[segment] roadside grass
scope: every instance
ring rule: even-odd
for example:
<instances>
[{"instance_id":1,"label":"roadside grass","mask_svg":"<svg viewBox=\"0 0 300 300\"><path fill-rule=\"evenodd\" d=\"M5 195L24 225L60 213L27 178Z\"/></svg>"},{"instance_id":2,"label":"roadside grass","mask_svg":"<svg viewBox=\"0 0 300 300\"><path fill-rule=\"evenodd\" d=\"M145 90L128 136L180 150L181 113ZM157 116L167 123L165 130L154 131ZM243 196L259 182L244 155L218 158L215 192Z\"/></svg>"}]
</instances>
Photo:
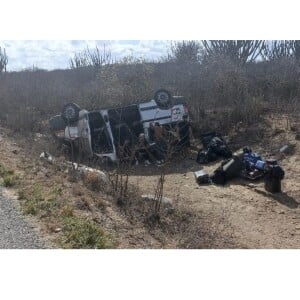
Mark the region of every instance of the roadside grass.
<instances>
[{"instance_id":1,"label":"roadside grass","mask_svg":"<svg viewBox=\"0 0 300 300\"><path fill-rule=\"evenodd\" d=\"M15 174L14 170L8 169L4 166L5 165L0 164L0 169L1 185L3 185L5 187L12 187L16 185L19 181L19 176L16 174Z\"/></svg>"},{"instance_id":2,"label":"roadside grass","mask_svg":"<svg viewBox=\"0 0 300 300\"><path fill-rule=\"evenodd\" d=\"M57 238L57 242L62 248L69 249L102 249L113 248L113 244L112 240L97 223L84 217L76 216L75 214L73 205L67 202L67 201L63 196L63 190L61 186L57 186L47 190L42 188L42 186L36 184L30 189L25 190L20 189L18 193L18 197L21 203L21 206L25 214L28 214L39 218L50 224L56 224L56 227L62 229Z\"/></svg>"},{"instance_id":3,"label":"roadside grass","mask_svg":"<svg viewBox=\"0 0 300 300\"><path fill-rule=\"evenodd\" d=\"M38 185L34 185L31 191L20 190L18 194L19 201L20 200L24 200L21 202L23 210L25 214L34 215L34 216L38 214L39 212L47 207L50 208L49 204L45 204L45 198L42 191L41 186L40 188Z\"/></svg>"},{"instance_id":4,"label":"roadside grass","mask_svg":"<svg viewBox=\"0 0 300 300\"><path fill-rule=\"evenodd\" d=\"M105 249L112 248L113 244L109 235L108 235L93 221L86 218L79 217L75 216L69 216L62 219L64 237L61 241L61 245L63 248L82 249Z\"/></svg>"}]
</instances>

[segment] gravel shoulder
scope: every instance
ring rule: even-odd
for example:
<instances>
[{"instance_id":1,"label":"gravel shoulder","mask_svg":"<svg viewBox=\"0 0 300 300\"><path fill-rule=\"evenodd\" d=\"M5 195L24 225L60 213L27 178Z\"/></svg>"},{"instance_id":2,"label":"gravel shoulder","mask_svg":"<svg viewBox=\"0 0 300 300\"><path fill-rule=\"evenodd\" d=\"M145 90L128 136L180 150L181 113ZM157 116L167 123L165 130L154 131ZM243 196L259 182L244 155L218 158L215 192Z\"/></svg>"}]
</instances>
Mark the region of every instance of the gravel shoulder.
<instances>
[{"instance_id":1,"label":"gravel shoulder","mask_svg":"<svg viewBox=\"0 0 300 300\"><path fill-rule=\"evenodd\" d=\"M28 220L22 215L21 211L16 199L7 196L4 189L0 187L0 249L37 249L50 248L39 236L35 226Z\"/></svg>"}]
</instances>

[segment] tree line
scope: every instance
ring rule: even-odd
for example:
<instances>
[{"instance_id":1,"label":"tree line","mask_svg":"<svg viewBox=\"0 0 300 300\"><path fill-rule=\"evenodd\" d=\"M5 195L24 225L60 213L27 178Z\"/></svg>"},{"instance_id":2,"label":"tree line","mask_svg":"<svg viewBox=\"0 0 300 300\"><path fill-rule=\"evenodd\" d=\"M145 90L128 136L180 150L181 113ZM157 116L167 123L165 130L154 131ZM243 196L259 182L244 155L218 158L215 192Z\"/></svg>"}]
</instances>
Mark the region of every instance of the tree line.
<instances>
[{"instance_id":1,"label":"tree line","mask_svg":"<svg viewBox=\"0 0 300 300\"><path fill-rule=\"evenodd\" d=\"M192 40L171 42L167 56L161 58L161 61L166 62L189 63L199 63L204 62L210 59L226 58L240 64L245 64L250 62L254 62L259 60L264 61L272 61L284 58L295 58L296 60L300 60L300 40L204 40L200 41ZM87 49L75 54L70 60L70 68L74 69L87 66L100 67L107 64L117 63L118 61L113 59L110 50L107 50L104 45L102 51L97 47L94 49ZM126 61L124 60L118 62L124 63Z\"/></svg>"},{"instance_id":2,"label":"tree line","mask_svg":"<svg viewBox=\"0 0 300 300\"><path fill-rule=\"evenodd\" d=\"M210 59L225 58L240 64L244 64L258 60L271 61L284 58L293 58L298 61L300 58L300 40L204 40L200 41L194 40L186 40L182 41L171 42L167 56L161 58L161 62L198 63L204 62ZM113 58L111 50L106 48L105 44L101 50L97 46L93 49L88 48L82 51L76 53L69 60L69 65L71 69L75 69L85 67L94 67L99 68L104 65L116 63L128 63L145 62L145 60L124 58L119 61ZM0 48L0 72L7 72L8 56L5 48Z\"/></svg>"}]
</instances>

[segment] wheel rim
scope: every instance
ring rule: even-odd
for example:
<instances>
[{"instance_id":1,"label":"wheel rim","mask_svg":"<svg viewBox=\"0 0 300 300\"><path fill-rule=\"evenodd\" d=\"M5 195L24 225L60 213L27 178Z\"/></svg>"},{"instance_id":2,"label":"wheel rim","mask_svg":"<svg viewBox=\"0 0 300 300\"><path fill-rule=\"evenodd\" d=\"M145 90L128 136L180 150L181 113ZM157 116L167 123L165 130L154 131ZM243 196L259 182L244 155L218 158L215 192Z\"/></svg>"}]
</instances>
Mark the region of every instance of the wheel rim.
<instances>
[{"instance_id":1,"label":"wheel rim","mask_svg":"<svg viewBox=\"0 0 300 300\"><path fill-rule=\"evenodd\" d=\"M65 112L65 118L70 120L71 119L75 117L75 112L73 108L71 107L70 107L66 109Z\"/></svg>"}]
</instances>

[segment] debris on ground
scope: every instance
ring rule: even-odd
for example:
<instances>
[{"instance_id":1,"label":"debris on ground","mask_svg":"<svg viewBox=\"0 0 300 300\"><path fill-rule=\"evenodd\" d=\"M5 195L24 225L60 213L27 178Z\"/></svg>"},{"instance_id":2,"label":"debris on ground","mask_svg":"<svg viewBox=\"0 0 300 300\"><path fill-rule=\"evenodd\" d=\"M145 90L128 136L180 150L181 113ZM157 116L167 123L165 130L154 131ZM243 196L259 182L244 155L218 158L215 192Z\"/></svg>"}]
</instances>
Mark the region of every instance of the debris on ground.
<instances>
[{"instance_id":1,"label":"debris on ground","mask_svg":"<svg viewBox=\"0 0 300 300\"><path fill-rule=\"evenodd\" d=\"M109 182L108 176L104 172L97 169L91 168L84 165L78 165L76 169L83 177L88 175L89 174L97 174L100 179L105 183L108 184Z\"/></svg>"},{"instance_id":2,"label":"debris on ground","mask_svg":"<svg viewBox=\"0 0 300 300\"><path fill-rule=\"evenodd\" d=\"M255 188L258 186L256 184L250 183L246 185L251 188Z\"/></svg>"},{"instance_id":3,"label":"debris on ground","mask_svg":"<svg viewBox=\"0 0 300 300\"><path fill-rule=\"evenodd\" d=\"M45 151L40 154L40 159L41 159L50 163L53 164L59 165L59 167L61 167L65 168L67 172L71 174L72 172L72 177L85 180L86 179L93 180L93 182L97 181L100 184L108 185L109 181L108 177L106 173L100 170L76 163L68 161L63 162L59 161L59 162L55 160L55 158L49 153Z\"/></svg>"},{"instance_id":4,"label":"debris on ground","mask_svg":"<svg viewBox=\"0 0 300 300\"><path fill-rule=\"evenodd\" d=\"M211 180L209 174L203 170L198 171L194 172L194 175L197 183L200 184L207 184L211 183Z\"/></svg>"},{"instance_id":5,"label":"debris on ground","mask_svg":"<svg viewBox=\"0 0 300 300\"><path fill-rule=\"evenodd\" d=\"M216 160L221 157L226 159L231 157L232 156L232 152L228 147L221 135L220 135L215 132L209 132L211 133L202 134L201 136L201 140L204 147L204 149L200 149L198 152L197 158L197 162L200 164L204 164L215 161Z\"/></svg>"},{"instance_id":6,"label":"debris on ground","mask_svg":"<svg viewBox=\"0 0 300 300\"><path fill-rule=\"evenodd\" d=\"M36 142L43 138L45 136L43 134L39 133L35 133L34 137L34 141Z\"/></svg>"},{"instance_id":7,"label":"debris on ground","mask_svg":"<svg viewBox=\"0 0 300 300\"><path fill-rule=\"evenodd\" d=\"M295 145L293 144L286 144L279 149L279 153L283 155L291 155L293 154L295 149Z\"/></svg>"},{"instance_id":8,"label":"debris on ground","mask_svg":"<svg viewBox=\"0 0 300 300\"><path fill-rule=\"evenodd\" d=\"M173 207L173 203L172 199L163 196L161 199L161 203L167 207ZM144 194L140 197L144 200L149 201L157 201L157 199L154 195L148 194Z\"/></svg>"},{"instance_id":9,"label":"debris on ground","mask_svg":"<svg viewBox=\"0 0 300 300\"><path fill-rule=\"evenodd\" d=\"M231 159L223 161L221 164L221 166L216 169L211 177L212 182L216 184L224 184L229 180L239 176L239 175L243 169L244 166L243 163L238 156L233 156Z\"/></svg>"},{"instance_id":10,"label":"debris on ground","mask_svg":"<svg viewBox=\"0 0 300 300\"><path fill-rule=\"evenodd\" d=\"M279 152L282 153L287 153L289 149L289 145L284 145L284 146L280 148Z\"/></svg>"},{"instance_id":11,"label":"debris on ground","mask_svg":"<svg viewBox=\"0 0 300 300\"><path fill-rule=\"evenodd\" d=\"M44 160L52 164L53 162L54 164L54 157L49 153L45 151L40 154L40 159Z\"/></svg>"},{"instance_id":12,"label":"debris on ground","mask_svg":"<svg viewBox=\"0 0 300 300\"><path fill-rule=\"evenodd\" d=\"M281 181L283 180L285 173L281 166L278 165L277 160L271 159L263 160L259 154L255 153L248 147L244 147L242 153L235 155L233 155L231 159L224 160L218 168L214 172L210 177L203 169L194 173L196 181L199 184L211 183L223 185L230 180L234 178L240 177L251 180L256 180L260 178L264 178L265 186L265 190L272 193L277 193L281 192ZM249 183L248 187L255 187L255 185L251 186Z\"/></svg>"}]
</instances>

